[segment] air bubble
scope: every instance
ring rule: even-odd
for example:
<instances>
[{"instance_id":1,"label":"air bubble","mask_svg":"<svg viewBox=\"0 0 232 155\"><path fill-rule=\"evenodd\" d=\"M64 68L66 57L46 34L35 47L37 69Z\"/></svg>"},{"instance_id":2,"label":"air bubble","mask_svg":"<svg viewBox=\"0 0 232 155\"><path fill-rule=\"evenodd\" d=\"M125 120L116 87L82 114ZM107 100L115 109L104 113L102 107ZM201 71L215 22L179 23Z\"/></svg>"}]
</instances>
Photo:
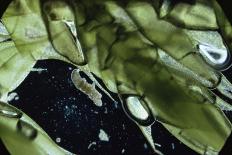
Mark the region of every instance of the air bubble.
<instances>
[{"instance_id":1,"label":"air bubble","mask_svg":"<svg viewBox=\"0 0 232 155\"><path fill-rule=\"evenodd\" d=\"M126 101L127 101L127 105L128 109L132 115L133 115L137 118L142 120L146 120L149 116L148 112L145 109L142 105L137 97L128 97Z\"/></svg>"},{"instance_id":2,"label":"air bubble","mask_svg":"<svg viewBox=\"0 0 232 155\"><path fill-rule=\"evenodd\" d=\"M0 102L0 115L1 115L11 118L20 118L22 115L22 113L18 110L12 106L6 103Z\"/></svg>"},{"instance_id":3,"label":"air bubble","mask_svg":"<svg viewBox=\"0 0 232 155\"><path fill-rule=\"evenodd\" d=\"M125 111L128 117L137 123L144 126L148 126L152 124L154 122L154 118L152 116L150 111L144 102L141 100L136 96L130 96L126 98L124 103L123 104L124 111Z\"/></svg>"},{"instance_id":4,"label":"air bubble","mask_svg":"<svg viewBox=\"0 0 232 155\"><path fill-rule=\"evenodd\" d=\"M211 66L218 70L226 70L231 64L230 59L230 55L227 49L222 48L218 48L212 45L204 43L205 44L198 44L198 48L199 52L203 58L206 62L207 63Z\"/></svg>"}]
</instances>

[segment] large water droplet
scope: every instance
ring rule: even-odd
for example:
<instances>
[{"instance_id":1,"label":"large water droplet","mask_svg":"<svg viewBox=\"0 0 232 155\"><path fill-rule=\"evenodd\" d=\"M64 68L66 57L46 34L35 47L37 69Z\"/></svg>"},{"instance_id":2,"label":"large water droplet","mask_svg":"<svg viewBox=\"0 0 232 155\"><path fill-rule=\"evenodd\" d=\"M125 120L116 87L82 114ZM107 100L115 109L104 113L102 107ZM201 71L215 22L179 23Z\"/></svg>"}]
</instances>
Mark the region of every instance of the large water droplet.
<instances>
[{"instance_id":1,"label":"large water droplet","mask_svg":"<svg viewBox=\"0 0 232 155\"><path fill-rule=\"evenodd\" d=\"M230 61L230 56L229 52L225 49L221 48L218 48L212 45L203 43L205 44L198 44L198 46L199 52L207 63L216 69L223 70L227 69L231 64Z\"/></svg>"},{"instance_id":2,"label":"large water droplet","mask_svg":"<svg viewBox=\"0 0 232 155\"><path fill-rule=\"evenodd\" d=\"M146 126L151 125L154 121L154 120L149 109L148 108L145 103L136 96L130 96L125 99L125 103L123 104L124 110L130 119L131 119L137 123L141 125Z\"/></svg>"},{"instance_id":3,"label":"large water droplet","mask_svg":"<svg viewBox=\"0 0 232 155\"><path fill-rule=\"evenodd\" d=\"M22 120L19 120L17 124L17 128L19 132L25 136L27 138L31 140L35 139L37 135L37 130L30 124Z\"/></svg>"},{"instance_id":4,"label":"large water droplet","mask_svg":"<svg viewBox=\"0 0 232 155\"><path fill-rule=\"evenodd\" d=\"M149 116L148 112L144 109L144 108L137 97L129 97L125 100L127 101L127 105L128 109L132 115L133 114L136 118L143 120L146 120Z\"/></svg>"}]
</instances>

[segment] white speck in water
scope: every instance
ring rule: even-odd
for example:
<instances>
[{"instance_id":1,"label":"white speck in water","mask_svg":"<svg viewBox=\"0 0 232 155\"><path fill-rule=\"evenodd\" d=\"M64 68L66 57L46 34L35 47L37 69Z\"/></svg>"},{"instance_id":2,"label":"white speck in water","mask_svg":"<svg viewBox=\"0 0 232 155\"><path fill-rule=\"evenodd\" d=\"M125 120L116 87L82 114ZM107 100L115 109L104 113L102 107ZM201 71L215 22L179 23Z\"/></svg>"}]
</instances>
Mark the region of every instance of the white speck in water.
<instances>
[{"instance_id":1,"label":"white speck in water","mask_svg":"<svg viewBox=\"0 0 232 155\"><path fill-rule=\"evenodd\" d=\"M74 69L72 67L68 67L68 70L72 71Z\"/></svg>"},{"instance_id":2,"label":"white speck in water","mask_svg":"<svg viewBox=\"0 0 232 155\"><path fill-rule=\"evenodd\" d=\"M59 137L57 137L56 140L57 143L60 143L61 142L61 138Z\"/></svg>"},{"instance_id":3,"label":"white speck in water","mask_svg":"<svg viewBox=\"0 0 232 155\"><path fill-rule=\"evenodd\" d=\"M125 124L122 124L123 130L125 130L126 129Z\"/></svg>"},{"instance_id":4,"label":"white speck in water","mask_svg":"<svg viewBox=\"0 0 232 155\"><path fill-rule=\"evenodd\" d=\"M88 145L88 149L92 148L90 147L97 144L96 143L96 142L93 142Z\"/></svg>"},{"instance_id":5,"label":"white speck in water","mask_svg":"<svg viewBox=\"0 0 232 155\"><path fill-rule=\"evenodd\" d=\"M155 143L153 144L156 146L161 147L161 144Z\"/></svg>"},{"instance_id":6,"label":"white speck in water","mask_svg":"<svg viewBox=\"0 0 232 155\"><path fill-rule=\"evenodd\" d=\"M124 154L125 153L125 149L122 149L121 154Z\"/></svg>"},{"instance_id":7,"label":"white speck in water","mask_svg":"<svg viewBox=\"0 0 232 155\"><path fill-rule=\"evenodd\" d=\"M118 102L114 102L114 106L116 110L118 107Z\"/></svg>"},{"instance_id":8,"label":"white speck in water","mask_svg":"<svg viewBox=\"0 0 232 155\"><path fill-rule=\"evenodd\" d=\"M109 137L105 131L101 129L100 128L100 132L98 136L101 141L107 141L108 142L109 141Z\"/></svg>"},{"instance_id":9,"label":"white speck in water","mask_svg":"<svg viewBox=\"0 0 232 155\"><path fill-rule=\"evenodd\" d=\"M108 112L107 108L105 107L104 113L107 114Z\"/></svg>"},{"instance_id":10,"label":"white speck in water","mask_svg":"<svg viewBox=\"0 0 232 155\"><path fill-rule=\"evenodd\" d=\"M146 143L144 143L144 148L147 149L148 147Z\"/></svg>"},{"instance_id":11,"label":"white speck in water","mask_svg":"<svg viewBox=\"0 0 232 155\"><path fill-rule=\"evenodd\" d=\"M173 143L171 144L173 151L175 148L175 144Z\"/></svg>"},{"instance_id":12,"label":"white speck in water","mask_svg":"<svg viewBox=\"0 0 232 155\"><path fill-rule=\"evenodd\" d=\"M13 92L9 94L7 98L7 101L18 100L19 100L19 97L17 93L15 92Z\"/></svg>"},{"instance_id":13,"label":"white speck in water","mask_svg":"<svg viewBox=\"0 0 232 155\"><path fill-rule=\"evenodd\" d=\"M41 68L32 68L31 71L34 72L38 72L38 74L40 74L45 71L46 73L47 69Z\"/></svg>"}]
</instances>

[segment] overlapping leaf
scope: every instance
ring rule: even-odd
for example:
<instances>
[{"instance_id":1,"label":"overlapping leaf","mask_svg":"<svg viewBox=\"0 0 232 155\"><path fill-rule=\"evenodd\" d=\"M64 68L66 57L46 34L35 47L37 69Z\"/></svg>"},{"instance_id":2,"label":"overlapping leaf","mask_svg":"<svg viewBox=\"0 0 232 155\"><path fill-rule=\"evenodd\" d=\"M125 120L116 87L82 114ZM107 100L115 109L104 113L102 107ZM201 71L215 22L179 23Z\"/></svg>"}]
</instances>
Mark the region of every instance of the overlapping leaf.
<instances>
[{"instance_id":1,"label":"overlapping leaf","mask_svg":"<svg viewBox=\"0 0 232 155\"><path fill-rule=\"evenodd\" d=\"M216 30L221 28L223 37L226 41L230 49L230 33L231 26L224 16L222 11L215 1L211 3L202 0L198 0L192 4L182 2L175 4L167 0L154 2L146 1L93 1L57 1L21 0L12 2L2 18L3 23L7 30L8 34L0 34L1 41L0 52L0 92L2 96L17 87L26 77L37 60L46 59L59 59L75 65L92 72L103 80L108 89L120 95L130 95L141 96L151 111L154 118L161 123L177 138L200 154L217 154L224 144L231 131L231 125L229 121L219 108L223 106L227 109L231 109L230 105L213 94L210 89L215 88L229 97L225 90L232 90L231 85L221 73L204 61L197 51L197 45L206 42L220 48L226 48L220 35ZM9 40L3 38L11 38Z\"/></svg>"}]
</instances>

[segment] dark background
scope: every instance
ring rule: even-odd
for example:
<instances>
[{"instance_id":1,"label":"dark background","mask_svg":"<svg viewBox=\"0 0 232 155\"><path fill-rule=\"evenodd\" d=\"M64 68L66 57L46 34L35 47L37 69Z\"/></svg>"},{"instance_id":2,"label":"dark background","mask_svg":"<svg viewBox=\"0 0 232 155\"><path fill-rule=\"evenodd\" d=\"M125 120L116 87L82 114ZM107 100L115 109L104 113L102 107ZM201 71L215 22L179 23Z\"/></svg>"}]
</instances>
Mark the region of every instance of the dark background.
<instances>
[{"instance_id":1,"label":"dark background","mask_svg":"<svg viewBox=\"0 0 232 155\"><path fill-rule=\"evenodd\" d=\"M120 103L113 102L105 95L102 97L104 102L103 107L96 107L86 95L76 89L72 83L70 77L71 72L74 67L60 61L51 60L47 61L39 61L34 68L43 68L48 70L40 72L31 72L27 79L13 92L17 92L19 99L17 100L12 100L11 104L21 109L38 123L51 137L55 142L57 138L61 138L58 144L71 152L83 155L118 155L122 154L129 155L137 154L144 155L149 155L154 154L149 145L136 125L130 120L126 116L123 111ZM191 150L180 142L158 123L155 123L152 128L152 134L155 141L157 149L161 150L164 154L170 155L175 154L196 155L196 153ZM226 152L231 152L232 137L230 137L222 151L221 154L230 155ZM109 137L109 141L107 142L100 140L98 136L100 129L104 130ZM0 16L2 14L10 1L0 0ZM8 154L0 140L0 155L6 155ZM226 11L228 17L230 17L228 8L224 7L228 4L220 2ZM231 78L232 70L229 70L225 73L230 80ZM227 113L227 116L231 118L231 114ZM117 98L116 94L111 94L116 98Z\"/></svg>"},{"instance_id":2,"label":"dark background","mask_svg":"<svg viewBox=\"0 0 232 155\"><path fill-rule=\"evenodd\" d=\"M137 154L144 155L149 155L154 154L149 145L138 128L135 123L128 119L123 110L120 103L116 103L111 100L105 95L103 95L103 107L96 107L87 96L75 88L70 78L70 74L74 67L61 61L50 60L48 61L39 61L34 68L46 68L46 71L38 72L31 72L24 82L13 92L17 92L19 99L11 101L11 104L19 108L35 120L51 137L55 141L57 137L62 140L58 144L71 152L83 155L118 155L122 154L129 155ZM196 154L180 142L163 128L159 123L155 123L152 128L155 141L158 145L157 148L166 154L175 153L179 154L182 153L190 155L194 155ZM103 129L109 137L109 141L107 142L101 141L98 136L100 129ZM90 147L90 145L93 142L97 144ZM117 94L111 94L116 98L117 98Z\"/></svg>"}]
</instances>

